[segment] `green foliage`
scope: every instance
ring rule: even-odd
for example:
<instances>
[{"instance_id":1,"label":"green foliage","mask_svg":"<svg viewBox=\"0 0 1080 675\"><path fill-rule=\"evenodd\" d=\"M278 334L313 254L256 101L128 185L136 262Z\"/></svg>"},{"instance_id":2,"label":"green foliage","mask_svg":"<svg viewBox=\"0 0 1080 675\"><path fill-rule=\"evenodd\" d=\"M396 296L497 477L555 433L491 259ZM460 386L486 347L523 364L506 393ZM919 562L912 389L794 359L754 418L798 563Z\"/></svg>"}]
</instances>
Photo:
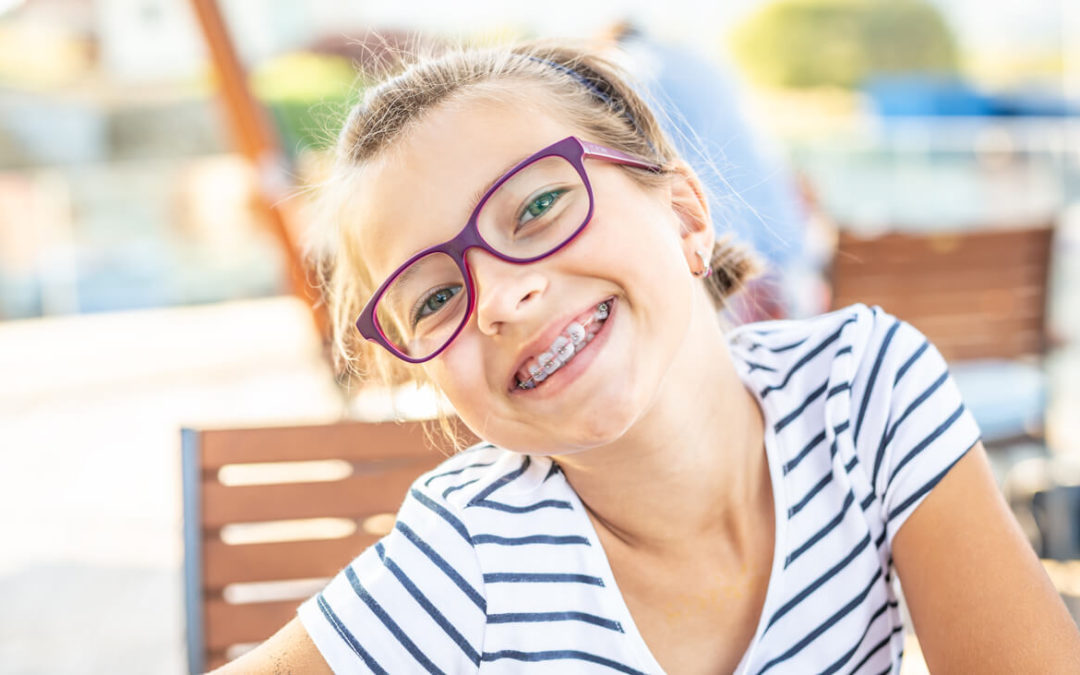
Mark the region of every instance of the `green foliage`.
<instances>
[{"instance_id":1,"label":"green foliage","mask_svg":"<svg viewBox=\"0 0 1080 675\"><path fill-rule=\"evenodd\" d=\"M858 87L870 75L919 72L952 73L957 69L957 48L951 31L938 11L923 0L776 0L752 15L733 35L733 47L736 56L754 79L764 84L788 87L839 86L847 88Z\"/></svg>"},{"instance_id":2,"label":"green foliage","mask_svg":"<svg viewBox=\"0 0 1080 675\"><path fill-rule=\"evenodd\" d=\"M336 132L341 126L350 104L356 97L357 88L361 84L356 71L347 59L340 57L298 52L283 55L263 63L252 73L251 84L256 96L268 106L282 135L286 152L295 153L307 148L321 149L332 145Z\"/></svg>"}]
</instances>

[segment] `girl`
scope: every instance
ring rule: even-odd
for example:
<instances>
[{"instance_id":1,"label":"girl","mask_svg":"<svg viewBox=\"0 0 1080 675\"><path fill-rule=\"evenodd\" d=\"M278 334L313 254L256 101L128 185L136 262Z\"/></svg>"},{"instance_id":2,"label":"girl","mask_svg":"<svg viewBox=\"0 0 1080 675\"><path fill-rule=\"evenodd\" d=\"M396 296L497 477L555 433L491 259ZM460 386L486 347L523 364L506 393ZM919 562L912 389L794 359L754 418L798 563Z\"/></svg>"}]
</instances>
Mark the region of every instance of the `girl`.
<instances>
[{"instance_id":1,"label":"girl","mask_svg":"<svg viewBox=\"0 0 1080 675\"><path fill-rule=\"evenodd\" d=\"M915 329L879 309L857 305L810 320L746 325L725 334L716 315L724 300L757 270L748 251L714 237L701 185L617 67L595 54L563 45L537 45L465 51L421 61L366 93L340 134L334 187L329 191L337 254L325 277L340 350L348 359L377 364L387 382L426 379L443 392L463 422L484 441L417 480L403 502L394 531L354 560L279 633L222 672L760 673L895 672L901 662L904 633L895 582L900 580L926 660L934 672L1075 672L1080 662L1080 635L997 492L975 427L938 352Z\"/></svg>"}]
</instances>

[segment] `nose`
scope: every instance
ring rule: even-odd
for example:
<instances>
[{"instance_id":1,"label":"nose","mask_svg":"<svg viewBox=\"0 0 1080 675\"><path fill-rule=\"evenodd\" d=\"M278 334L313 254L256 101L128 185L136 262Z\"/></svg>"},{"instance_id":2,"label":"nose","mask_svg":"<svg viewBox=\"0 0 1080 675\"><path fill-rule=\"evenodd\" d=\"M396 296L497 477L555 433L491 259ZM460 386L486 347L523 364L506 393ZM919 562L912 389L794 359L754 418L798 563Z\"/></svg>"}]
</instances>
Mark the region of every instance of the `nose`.
<instances>
[{"instance_id":1,"label":"nose","mask_svg":"<svg viewBox=\"0 0 1080 675\"><path fill-rule=\"evenodd\" d=\"M524 319L538 308L540 299L548 286L548 279L535 264L517 264L504 261L485 251L472 249L465 257L475 286L476 300L475 310L478 327L483 334L494 336L503 331L505 325Z\"/></svg>"}]
</instances>

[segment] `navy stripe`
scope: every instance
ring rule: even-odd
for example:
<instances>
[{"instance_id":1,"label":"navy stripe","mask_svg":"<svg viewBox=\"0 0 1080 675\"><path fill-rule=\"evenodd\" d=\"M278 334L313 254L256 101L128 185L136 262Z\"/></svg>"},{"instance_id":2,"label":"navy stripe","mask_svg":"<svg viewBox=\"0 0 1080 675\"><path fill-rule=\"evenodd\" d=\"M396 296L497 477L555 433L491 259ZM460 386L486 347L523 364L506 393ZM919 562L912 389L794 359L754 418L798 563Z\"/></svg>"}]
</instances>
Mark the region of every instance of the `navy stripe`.
<instances>
[{"instance_id":1,"label":"navy stripe","mask_svg":"<svg viewBox=\"0 0 1080 675\"><path fill-rule=\"evenodd\" d=\"M856 422L854 434L854 440L857 445L859 434L870 397L874 390L875 383L885 355L890 344L894 336L900 325L900 321L896 319L884 337L881 348L879 350L867 382Z\"/></svg>"},{"instance_id":2,"label":"navy stripe","mask_svg":"<svg viewBox=\"0 0 1080 675\"><path fill-rule=\"evenodd\" d=\"M480 463L474 463L458 469L448 471L431 476L424 483L425 487L429 486L431 482L438 478L459 474L471 468L491 466L496 463L493 460L492 462Z\"/></svg>"},{"instance_id":3,"label":"navy stripe","mask_svg":"<svg viewBox=\"0 0 1080 675\"><path fill-rule=\"evenodd\" d=\"M853 354L853 347L850 345L848 345L836 351L833 358L843 355L848 354Z\"/></svg>"},{"instance_id":4,"label":"navy stripe","mask_svg":"<svg viewBox=\"0 0 1080 675\"><path fill-rule=\"evenodd\" d=\"M606 618L582 612L570 611L557 612L508 613L498 614L490 614L487 618L487 624L565 621L579 621L603 627L620 633L624 632L620 623Z\"/></svg>"},{"instance_id":5,"label":"navy stripe","mask_svg":"<svg viewBox=\"0 0 1080 675\"><path fill-rule=\"evenodd\" d=\"M463 523L447 509L413 487L410 491L411 496L424 506L439 516L461 535L465 541L471 543L471 538L467 529Z\"/></svg>"},{"instance_id":6,"label":"navy stripe","mask_svg":"<svg viewBox=\"0 0 1080 675\"><path fill-rule=\"evenodd\" d=\"M795 348L805 343L808 338L804 338L792 343L778 347L772 347L760 342L752 342L748 350L749 352L753 352L763 347L774 353L781 353Z\"/></svg>"},{"instance_id":7,"label":"navy stripe","mask_svg":"<svg viewBox=\"0 0 1080 675\"><path fill-rule=\"evenodd\" d=\"M830 675L838 671L846 662L852 658L868 634L872 625L887 609L889 605L888 600L874 612L868 620L867 625L859 639L852 648L839 659L821 672L821 675ZM858 666L852 669L852 672L856 671ZM863 665L860 662L859 666Z\"/></svg>"},{"instance_id":8,"label":"navy stripe","mask_svg":"<svg viewBox=\"0 0 1080 675\"><path fill-rule=\"evenodd\" d=\"M879 535L875 540L875 547L880 549L881 545L885 541L887 533L887 527L882 529L882 531Z\"/></svg>"},{"instance_id":9,"label":"navy stripe","mask_svg":"<svg viewBox=\"0 0 1080 675\"><path fill-rule=\"evenodd\" d=\"M808 539L787 557L785 561L785 568L793 562L837 526L843 519L854 500L854 494L849 490L848 494L844 501L841 511L827 524Z\"/></svg>"},{"instance_id":10,"label":"navy stripe","mask_svg":"<svg viewBox=\"0 0 1080 675\"><path fill-rule=\"evenodd\" d=\"M324 616L338 634L360 658L370 670L379 675L389 675L368 652L364 649L331 608L321 593L317 596L317 604Z\"/></svg>"},{"instance_id":11,"label":"navy stripe","mask_svg":"<svg viewBox=\"0 0 1080 675\"><path fill-rule=\"evenodd\" d=\"M768 372L777 372L775 368L758 363L749 361L743 361L750 367L747 373L752 373L756 370L762 370Z\"/></svg>"},{"instance_id":12,"label":"navy stripe","mask_svg":"<svg viewBox=\"0 0 1080 675\"><path fill-rule=\"evenodd\" d=\"M442 494L442 497L445 499L452 493L470 485L478 481L480 478L475 478L473 479L461 484L447 488Z\"/></svg>"},{"instance_id":13,"label":"navy stripe","mask_svg":"<svg viewBox=\"0 0 1080 675\"><path fill-rule=\"evenodd\" d=\"M469 506L482 507L509 513L526 513L549 507L561 509L572 510L572 506L568 501L550 499L523 506L511 505L487 499L494 491L519 478L529 468L531 460L530 456L525 455L520 467L504 475L485 488L469 502Z\"/></svg>"},{"instance_id":14,"label":"navy stripe","mask_svg":"<svg viewBox=\"0 0 1080 675\"><path fill-rule=\"evenodd\" d=\"M850 474L851 472L858 463L858 456L854 455L851 459L848 464L844 467L846 472Z\"/></svg>"},{"instance_id":15,"label":"navy stripe","mask_svg":"<svg viewBox=\"0 0 1080 675\"><path fill-rule=\"evenodd\" d=\"M486 583L580 583L602 587L606 586L601 578L589 575L566 573L526 573L506 572L504 573L484 573L483 578Z\"/></svg>"},{"instance_id":16,"label":"navy stripe","mask_svg":"<svg viewBox=\"0 0 1080 675\"><path fill-rule=\"evenodd\" d=\"M930 344L928 340L925 340L921 345L905 363L898 370L894 380L894 387L908 370L928 348Z\"/></svg>"},{"instance_id":17,"label":"navy stripe","mask_svg":"<svg viewBox=\"0 0 1080 675\"><path fill-rule=\"evenodd\" d=\"M833 475L831 470L823 476L816 485L812 487L804 497L798 502L789 508L788 513L789 519L801 511L810 500L832 480Z\"/></svg>"},{"instance_id":18,"label":"navy stripe","mask_svg":"<svg viewBox=\"0 0 1080 675\"><path fill-rule=\"evenodd\" d=\"M884 647L891 641L893 636L903 628L900 626L895 626L889 635L888 635L880 641L857 663L852 667L851 672L853 673L858 671L870 658ZM891 665L890 668L883 672L889 672L891 669Z\"/></svg>"},{"instance_id":19,"label":"navy stripe","mask_svg":"<svg viewBox=\"0 0 1080 675\"><path fill-rule=\"evenodd\" d=\"M346 577L356 593L361 599L397 640L428 673L441 674L445 672L440 669L427 657L362 585L351 566L347 566L344 571Z\"/></svg>"},{"instance_id":20,"label":"navy stripe","mask_svg":"<svg viewBox=\"0 0 1080 675\"><path fill-rule=\"evenodd\" d=\"M912 412L916 409L944 384L948 378L949 374L946 370L925 390L911 402L901 415L896 420L883 436L881 444L886 445L894 438L897 427L910 416Z\"/></svg>"},{"instance_id":21,"label":"navy stripe","mask_svg":"<svg viewBox=\"0 0 1080 675\"><path fill-rule=\"evenodd\" d=\"M898 515L902 513L916 501L936 486L940 481L952 468L969 451L978 443L977 439L969 448L937 475L930 479L911 495L889 513L886 521L891 521Z\"/></svg>"},{"instance_id":22,"label":"navy stripe","mask_svg":"<svg viewBox=\"0 0 1080 675\"><path fill-rule=\"evenodd\" d=\"M774 666L787 660L802 650L828 629L852 611L864 601L882 575L880 567L865 588L858 593L854 598L820 625L813 630L787 651L766 663L762 669L758 671L759 675L769 670Z\"/></svg>"},{"instance_id":23,"label":"navy stripe","mask_svg":"<svg viewBox=\"0 0 1080 675\"><path fill-rule=\"evenodd\" d=\"M530 464L530 457L525 455L519 468L512 471L498 478L476 495L470 503L470 505L484 500L498 489L518 478L526 471Z\"/></svg>"},{"instance_id":24,"label":"navy stripe","mask_svg":"<svg viewBox=\"0 0 1080 675\"><path fill-rule=\"evenodd\" d=\"M569 510L573 509L572 505L568 502L563 500L547 499L536 503L520 506L512 505L485 499L481 501L472 501L468 506L488 508L495 510L516 514L532 512L544 508L553 508Z\"/></svg>"},{"instance_id":25,"label":"navy stripe","mask_svg":"<svg viewBox=\"0 0 1080 675\"><path fill-rule=\"evenodd\" d=\"M779 353L793 349L805 343L808 338L804 338L799 341L783 346L779 347L770 347L766 346L766 348L775 353Z\"/></svg>"},{"instance_id":26,"label":"navy stripe","mask_svg":"<svg viewBox=\"0 0 1080 675\"><path fill-rule=\"evenodd\" d=\"M778 433L789 424L799 417L805 410L811 404L825 392L828 385L827 381L816 389L794 410L776 423L774 430Z\"/></svg>"},{"instance_id":27,"label":"navy stripe","mask_svg":"<svg viewBox=\"0 0 1080 675\"><path fill-rule=\"evenodd\" d=\"M802 459L819 444L825 440L826 436L826 431L822 430L819 434L812 439L794 458L784 465L783 472L785 475L795 468Z\"/></svg>"},{"instance_id":28,"label":"navy stripe","mask_svg":"<svg viewBox=\"0 0 1080 675\"><path fill-rule=\"evenodd\" d=\"M769 621L766 631L783 616L798 605L817 589L842 570L864 550L869 546L870 538L868 533L862 541L855 546L844 558L811 583L776 611Z\"/></svg>"},{"instance_id":29,"label":"navy stripe","mask_svg":"<svg viewBox=\"0 0 1080 675\"><path fill-rule=\"evenodd\" d=\"M791 471L818 445L827 438L824 430L816 436L791 460L783 466L783 474L786 475ZM834 427L833 432L834 436L838 436L849 428L850 424L850 419ZM834 455L836 451L836 440L835 438L830 451L830 455Z\"/></svg>"},{"instance_id":30,"label":"navy stripe","mask_svg":"<svg viewBox=\"0 0 1080 675\"><path fill-rule=\"evenodd\" d=\"M896 464L891 473L887 482L887 486L891 485L894 479L905 465L948 430L960 417L964 411L964 405L961 403L953 413L910 451Z\"/></svg>"},{"instance_id":31,"label":"navy stripe","mask_svg":"<svg viewBox=\"0 0 1080 675\"><path fill-rule=\"evenodd\" d=\"M378 542L375 547L377 553L386 567L429 615L462 650L470 661L479 667L480 661L480 654L470 645L468 641L431 602L395 562L386 556L382 542Z\"/></svg>"},{"instance_id":32,"label":"navy stripe","mask_svg":"<svg viewBox=\"0 0 1080 675\"><path fill-rule=\"evenodd\" d=\"M876 487L881 464L883 460L886 448L893 439L898 427L908 416L943 384L948 377L947 369L941 376L917 397L909 405L902 415L892 424L891 429L886 423L886 429L882 436L876 455L871 481L872 486Z\"/></svg>"},{"instance_id":33,"label":"navy stripe","mask_svg":"<svg viewBox=\"0 0 1080 675\"><path fill-rule=\"evenodd\" d=\"M863 500L860 505L862 510L866 511L873 502L876 496L876 495L872 490Z\"/></svg>"},{"instance_id":34,"label":"navy stripe","mask_svg":"<svg viewBox=\"0 0 1080 675\"><path fill-rule=\"evenodd\" d=\"M456 569L452 566L405 524L399 519L394 527L404 535L459 587L474 604L486 613L486 599L464 579Z\"/></svg>"},{"instance_id":35,"label":"navy stripe","mask_svg":"<svg viewBox=\"0 0 1080 675\"><path fill-rule=\"evenodd\" d=\"M515 650L503 650L496 652L484 652L483 661L493 661L501 659L513 659L518 661L533 662L556 660L578 660L590 662L609 667L617 671L634 675L645 675L645 673L613 660L589 653L576 650L556 650L537 652L526 652Z\"/></svg>"},{"instance_id":36,"label":"navy stripe","mask_svg":"<svg viewBox=\"0 0 1080 675\"><path fill-rule=\"evenodd\" d=\"M591 545L587 538L579 535L530 535L522 537L506 537L490 534L478 534L473 536L473 544L495 544L513 546L531 544L550 544L559 545L578 544Z\"/></svg>"},{"instance_id":37,"label":"navy stripe","mask_svg":"<svg viewBox=\"0 0 1080 675\"><path fill-rule=\"evenodd\" d=\"M840 393L851 389L851 383L846 382L829 389L826 399L827 399L832 397Z\"/></svg>"},{"instance_id":38,"label":"navy stripe","mask_svg":"<svg viewBox=\"0 0 1080 675\"><path fill-rule=\"evenodd\" d=\"M824 350L828 345L837 340L846 326L857 319L853 316L844 321L836 331L821 343L798 360L789 371L781 383L775 386L767 386L762 390L760 394L763 399L769 392L784 388L795 373Z\"/></svg>"},{"instance_id":39,"label":"navy stripe","mask_svg":"<svg viewBox=\"0 0 1080 675\"><path fill-rule=\"evenodd\" d=\"M546 482L549 478L561 471L561 468L557 462L552 461L551 467L549 469L542 482Z\"/></svg>"}]
</instances>

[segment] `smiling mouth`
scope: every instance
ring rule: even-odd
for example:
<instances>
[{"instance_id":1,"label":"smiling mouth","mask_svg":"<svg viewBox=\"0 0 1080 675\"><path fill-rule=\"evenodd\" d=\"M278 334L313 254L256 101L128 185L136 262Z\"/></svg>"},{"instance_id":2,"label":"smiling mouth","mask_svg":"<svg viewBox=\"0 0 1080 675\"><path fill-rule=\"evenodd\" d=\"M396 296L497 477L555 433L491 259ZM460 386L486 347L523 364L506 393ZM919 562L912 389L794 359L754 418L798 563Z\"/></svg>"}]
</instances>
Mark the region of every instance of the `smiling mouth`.
<instances>
[{"instance_id":1,"label":"smiling mouth","mask_svg":"<svg viewBox=\"0 0 1080 675\"><path fill-rule=\"evenodd\" d=\"M527 360L515 375L516 387L521 390L530 390L542 385L544 381L572 360L576 354L583 350L599 331L609 316L613 300L609 298L601 302L589 313L578 318L570 323L545 351Z\"/></svg>"}]
</instances>

